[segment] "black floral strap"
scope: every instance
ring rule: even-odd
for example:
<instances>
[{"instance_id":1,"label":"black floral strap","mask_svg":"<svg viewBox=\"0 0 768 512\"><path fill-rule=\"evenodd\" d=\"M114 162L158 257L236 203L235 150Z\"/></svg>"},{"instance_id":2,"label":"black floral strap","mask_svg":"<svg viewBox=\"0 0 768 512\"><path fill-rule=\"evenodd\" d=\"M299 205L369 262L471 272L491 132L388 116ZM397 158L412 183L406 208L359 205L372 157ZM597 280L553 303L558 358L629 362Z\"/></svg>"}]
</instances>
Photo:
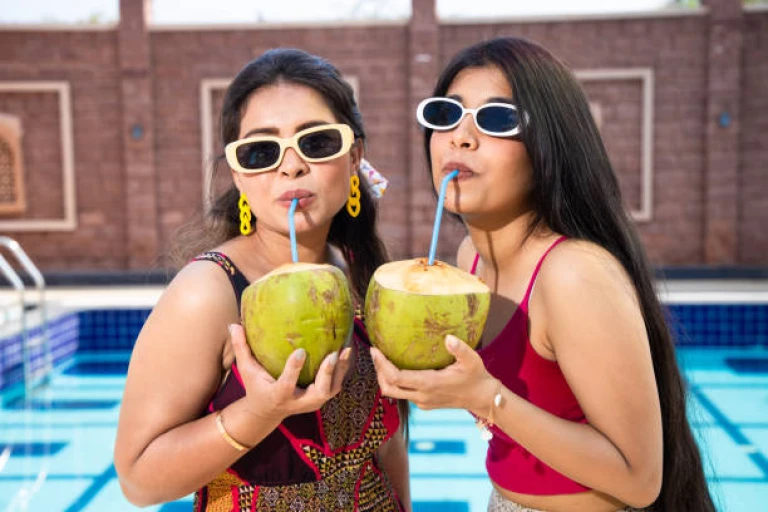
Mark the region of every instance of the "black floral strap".
<instances>
[{"instance_id":1,"label":"black floral strap","mask_svg":"<svg viewBox=\"0 0 768 512\"><path fill-rule=\"evenodd\" d=\"M236 296L238 307L240 309L241 296L246 287L250 284L239 269L235 265L228 256L220 252L214 251L208 251L197 256L191 261L210 261L215 263L221 267L226 273L233 287L233 290Z\"/></svg>"}]
</instances>

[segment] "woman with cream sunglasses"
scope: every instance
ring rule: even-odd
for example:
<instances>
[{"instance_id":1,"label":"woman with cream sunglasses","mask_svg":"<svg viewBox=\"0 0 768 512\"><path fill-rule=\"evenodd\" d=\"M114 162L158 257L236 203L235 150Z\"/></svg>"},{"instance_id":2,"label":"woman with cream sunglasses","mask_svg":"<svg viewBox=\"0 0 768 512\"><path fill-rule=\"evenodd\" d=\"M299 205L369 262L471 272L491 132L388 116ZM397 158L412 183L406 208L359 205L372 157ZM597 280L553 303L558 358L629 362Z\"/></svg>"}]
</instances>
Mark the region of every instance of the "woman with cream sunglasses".
<instances>
[{"instance_id":1,"label":"woman with cream sunglasses","mask_svg":"<svg viewBox=\"0 0 768 512\"><path fill-rule=\"evenodd\" d=\"M375 228L376 210L363 156L365 133L352 90L330 63L299 50L280 49L267 52L244 67L227 89L221 116L222 138L232 179L231 187L213 202L205 218L188 226L180 238L183 257L197 256L179 272L161 298L138 337L130 365L116 441L115 463L124 493L133 504L144 505L174 500L195 492L195 511L244 510L335 510L392 511L410 510L407 457L403 431L406 410L393 399L383 397L378 387L364 326L356 320L352 345L325 358L312 385L301 389L296 382L307 355L300 348L292 354L279 378L273 378L253 359L240 324L240 293L250 283L292 259L287 212L295 200L296 246L300 262L333 264L346 271L356 303L361 304L372 273L387 257Z\"/></svg>"}]
</instances>

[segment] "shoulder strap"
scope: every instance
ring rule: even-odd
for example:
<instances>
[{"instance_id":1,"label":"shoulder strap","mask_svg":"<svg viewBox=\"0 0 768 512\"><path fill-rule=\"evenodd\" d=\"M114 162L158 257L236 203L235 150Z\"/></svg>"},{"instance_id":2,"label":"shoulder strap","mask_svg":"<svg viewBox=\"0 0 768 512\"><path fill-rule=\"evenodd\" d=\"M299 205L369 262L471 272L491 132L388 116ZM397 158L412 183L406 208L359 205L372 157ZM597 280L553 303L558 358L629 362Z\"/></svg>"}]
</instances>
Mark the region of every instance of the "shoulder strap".
<instances>
[{"instance_id":1,"label":"shoulder strap","mask_svg":"<svg viewBox=\"0 0 768 512\"><path fill-rule=\"evenodd\" d=\"M474 275L476 271L478 264L480 255L478 254L480 253L476 253L474 258L472 266L470 272L470 274Z\"/></svg>"},{"instance_id":2,"label":"shoulder strap","mask_svg":"<svg viewBox=\"0 0 768 512\"><path fill-rule=\"evenodd\" d=\"M238 310L240 309L241 297L242 293L249 284L249 282L238 268L234 264L228 256L220 252L215 251L211 251L200 254L191 261L211 261L219 265L226 273L231 283L237 300Z\"/></svg>"},{"instance_id":3,"label":"shoulder strap","mask_svg":"<svg viewBox=\"0 0 768 512\"><path fill-rule=\"evenodd\" d=\"M532 275L525 295L520 306L525 313L528 314L528 305L531 293L533 289L537 276L546 257L557 245L568 238L565 236L561 236L553 243L550 246L544 253L538 262Z\"/></svg>"}]
</instances>

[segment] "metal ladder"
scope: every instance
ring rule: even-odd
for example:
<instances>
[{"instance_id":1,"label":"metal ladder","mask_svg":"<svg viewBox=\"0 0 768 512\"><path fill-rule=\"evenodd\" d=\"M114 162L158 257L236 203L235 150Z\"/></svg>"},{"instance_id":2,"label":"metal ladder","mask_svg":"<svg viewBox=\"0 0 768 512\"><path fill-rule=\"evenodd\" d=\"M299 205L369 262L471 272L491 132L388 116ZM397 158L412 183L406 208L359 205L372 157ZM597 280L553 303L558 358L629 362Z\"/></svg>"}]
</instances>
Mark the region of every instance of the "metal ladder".
<instances>
[{"instance_id":1,"label":"metal ladder","mask_svg":"<svg viewBox=\"0 0 768 512\"><path fill-rule=\"evenodd\" d=\"M25 399L29 399L33 391L38 385L46 383L53 368L53 362L48 335L45 296L45 282L41 273L24 251L18 242L6 236L0 236L0 246L7 248L31 278L38 292L38 302L37 306L41 321L39 338L33 339L28 328L27 311L25 296L26 289L23 281L19 275L0 253L0 270L17 292L20 310L20 317ZM42 347L43 365L36 372L33 367L33 349Z\"/></svg>"}]
</instances>

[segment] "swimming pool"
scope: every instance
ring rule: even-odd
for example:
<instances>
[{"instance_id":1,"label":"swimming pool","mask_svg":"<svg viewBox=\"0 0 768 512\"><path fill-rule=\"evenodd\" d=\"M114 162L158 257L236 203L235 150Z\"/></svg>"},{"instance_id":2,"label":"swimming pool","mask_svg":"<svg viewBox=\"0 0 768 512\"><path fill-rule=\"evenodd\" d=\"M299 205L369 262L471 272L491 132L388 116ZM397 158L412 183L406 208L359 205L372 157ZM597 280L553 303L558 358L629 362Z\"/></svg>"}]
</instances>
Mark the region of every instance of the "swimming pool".
<instances>
[{"instance_id":1,"label":"swimming pool","mask_svg":"<svg viewBox=\"0 0 768 512\"><path fill-rule=\"evenodd\" d=\"M26 402L19 396L19 357L14 335L0 338L0 511L30 510L61 511L139 511L122 497L112 461L112 450L130 348L150 308L107 305L109 300L99 300L100 308L68 298L71 311L52 317L49 330L57 364L50 384ZM737 301L711 293L668 297L679 347L678 354L691 390L691 419L704 451L708 479L721 510L731 512L764 510L768 492L768 300L762 295ZM463 411L413 411L410 446L411 485L415 512L484 512L490 488L484 469L485 445L467 412ZM179 501L142 510L169 512L191 509L191 496Z\"/></svg>"}]
</instances>

